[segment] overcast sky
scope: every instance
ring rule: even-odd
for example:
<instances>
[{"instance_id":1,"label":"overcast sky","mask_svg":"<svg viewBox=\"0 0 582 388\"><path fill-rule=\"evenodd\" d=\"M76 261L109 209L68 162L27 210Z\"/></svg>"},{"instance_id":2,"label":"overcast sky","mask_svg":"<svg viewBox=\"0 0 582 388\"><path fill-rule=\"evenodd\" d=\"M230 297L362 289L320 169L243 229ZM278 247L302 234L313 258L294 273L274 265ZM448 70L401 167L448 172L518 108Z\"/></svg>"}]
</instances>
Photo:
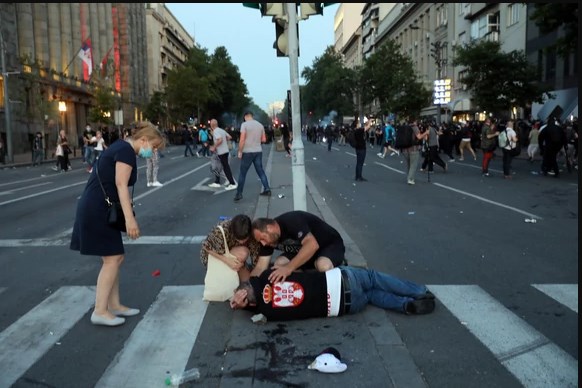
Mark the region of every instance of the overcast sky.
<instances>
[{"instance_id":1,"label":"overcast sky","mask_svg":"<svg viewBox=\"0 0 582 388\"><path fill-rule=\"evenodd\" d=\"M277 57L273 44L275 40L275 27L271 16L261 16L260 10L246 7L239 3L166 3L167 7L201 47L208 49L208 53L213 54L215 47L225 46L233 63L238 66L241 75L249 91L250 96L257 105L269 113L269 107L273 102L285 100L287 91L290 87L290 76L289 59L285 57ZM335 13L339 5L337 3L324 8L324 15L314 15L299 23L299 77L305 67L312 66L315 58L321 56L327 46L333 45L334 39L333 25Z\"/></svg>"}]
</instances>

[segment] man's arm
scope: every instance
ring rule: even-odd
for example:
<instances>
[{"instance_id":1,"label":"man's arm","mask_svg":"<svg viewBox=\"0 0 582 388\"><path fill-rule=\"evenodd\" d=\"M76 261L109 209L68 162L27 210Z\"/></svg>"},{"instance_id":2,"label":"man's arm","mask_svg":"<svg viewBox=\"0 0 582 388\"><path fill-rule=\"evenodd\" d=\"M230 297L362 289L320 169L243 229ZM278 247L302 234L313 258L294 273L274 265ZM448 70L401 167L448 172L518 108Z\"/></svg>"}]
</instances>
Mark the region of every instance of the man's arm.
<instances>
[{"instance_id":1,"label":"man's arm","mask_svg":"<svg viewBox=\"0 0 582 388\"><path fill-rule=\"evenodd\" d=\"M258 276L263 272L268 269L271 261L271 257L270 255L268 256L259 256L255 265L255 266L251 272L250 276Z\"/></svg>"},{"instance_id":2,"label":"man's arm","mask_svg":"<svg viewBox=\"0 0 582 388\"><path fill-rule=\"evenodd\" d=\"M246 131L242 132L241 130L240 138L239 140L238 155L239 159L242 158L242 155L246 139Z\"/></svg>"},{"instance_id":3,"label":"man's arm","mask_svg":"<svg viewBox=\"0 0 582 388\"><path fill-rule=\"evenodd\" d=\"M297 254L290 262L283 266L276 268L269 276L269 282L274 283L283 282L292 272L296 270L312 258L319 248L319 245L312 233L308 233L302 241L302 246Z\"/></svg>"}]
</instances>

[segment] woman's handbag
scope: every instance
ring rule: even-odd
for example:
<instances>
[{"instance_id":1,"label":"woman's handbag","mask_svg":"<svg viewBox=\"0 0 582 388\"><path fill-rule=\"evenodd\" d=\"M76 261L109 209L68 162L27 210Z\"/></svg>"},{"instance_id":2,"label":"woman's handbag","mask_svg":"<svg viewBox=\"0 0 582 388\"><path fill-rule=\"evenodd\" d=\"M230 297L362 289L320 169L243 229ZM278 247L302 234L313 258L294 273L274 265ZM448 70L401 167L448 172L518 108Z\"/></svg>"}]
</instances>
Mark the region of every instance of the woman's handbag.
<instances>
[{"instance_id":1,"label":"woman's handbag","mask_svg":"<svg viewBox=\"0 0 582 388\"><path fill-rule=\"evenodd\" d=\"M107 205L107 221L108 225L118 230L123 232L127 232L126 227L126 223L125 218L121 204L119 201L111 201L105 191L100 178L98 169L99 159L98 159L96 164L95 162L96 173L99 183L104 194ZM133 195L135 186L132 186L132 199L131 203L134 216L135 216L135 211L133 211Z\"/></svg>"},{"instance_id":2,"label":"woman's handbag","mask_svg":"<svg viewBox=\"0 0 582 388\"><path fill-rule=\"evenodd\" d=\"M231 298L234 294L234 290L239 284L239 279L238 272L234 270L221 260L210 254L208 254L207 270L204 282L205 286L203 296L203 300L208 301L214 301L223 302ZM222 233L224 240L225 251L224 255L230 260L236 260L236 257L230 253L224 231L220 224L218 227Z\"/></svg>"}]
</instances>

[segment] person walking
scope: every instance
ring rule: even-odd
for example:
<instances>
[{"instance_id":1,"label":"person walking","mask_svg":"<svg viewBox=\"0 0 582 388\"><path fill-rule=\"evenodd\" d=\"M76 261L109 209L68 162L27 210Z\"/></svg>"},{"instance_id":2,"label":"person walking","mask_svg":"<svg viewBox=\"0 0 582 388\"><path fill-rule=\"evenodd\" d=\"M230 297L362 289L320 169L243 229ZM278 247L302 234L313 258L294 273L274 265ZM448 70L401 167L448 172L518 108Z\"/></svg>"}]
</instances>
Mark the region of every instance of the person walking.
<instances>
[{"instance_id":1,"label":"person walking","mask_svg":"<svg viewBox=\"0 0 582 388\"><path fill-rule=\"evenodd\" d=\"M91 173L94 165L96 161L97 161L101 154L107 147L107 146L103 137L102 132L101 130L97 130L96 133L95 137L91 139L92 144L94 144L94 148L93 155L94 155L93 162L87 169L88 172Z\"/></svg>"},{"instance_id":2,"label":"person walking","mask_svg":"<svg viewBox=\"0 0 582 388\"><path fill-rule=\"evenodd\" d=\"M505 128L505 136L503 139L506 139L505 144L506 145L500 144L503 154L503 171L505 179L512 179L511 170L511 164L514 156L512 156L512 151L517 145L518 138L516 133L513 128L513 121L508 121ZM502 139L502 137L497 138Z\"/></svg>"},{"instance_id":3,"label":"person walking","mask_svg":"<svg viewBox=\"0 0 582 388\"><path fill-rule=\"evenodd\" d=\"M147 187L161 187L164 185L158 180L159 164L160 156L160 152L157 148L153 150L152 158L146 158L146 175Z\"/></svg>"},{"instance_id":4,"label":"person walking","mask_svg":"<svg viewBox=\"0 0 582 388\"><path fill-rule=\"evenodd\" d=\"M396 131L404 131L409 132L404 126L409 126L411 130L410 135L412 138L412 145L401 150L401 155L405 158L407 166L407 184L411 185L415 185L415 177L418 166L420 155L419 151L423 140L427 139L429 134L427 130L421 134L416 118L410 124L406 124Z\"/></svg>"},{"instance_id":5,"label":"person walking","mask_svg":"<svg viewBox=\"0 0 582 388\"><path fill-rule=\"evenodd\" d=\"M273 269L267 269L258 276L251 276L249 281L243 281L236 289L229 303L232 309L245 309L262 314L270 321L296 320L320 317L333 317L362 312L368 304L408 315L432 314L436 306L434 294L424 285L371 269L346 266L341 266L325 272L306 271L293 273L283 282L271 281L270 276Z\"/></svg>"},{"instance_id":6,"label":"person walking","mask_svg":"<svg viewBox=\"0 0 582 388\"><path fill-rule=\"evenodd\" d=\"M560 124L555 117L550 116L546 124L541 127L538 137L540 148L542 152L542 160L541 171L544 176L549 174L559 178L560 172L557 160L557 156L567 143L566 135Z\"/></svg>"},{"instance_id":7,"label":"person walking","mask_svg":"<svg viewBox=\"0 0 582 388\"><path fill-rule=\"evenodd\" d=\"M366 157L367 150L366 141L366 134L369 129L364 129L362 126L353 130L354 142L354 146L356 153L355 179L355 180L362 182L368 181L362 176L364 162Z\"/></svg>"},{"instance_id":8,"label":"person walking","mask_svg":"<svg viewBox=\"0 0 582 388\"><path fill-rule=\"evenodd\" d=\"M208 130L205 128L203 124L200 124L198 131L198 141L201 146L201 150L196 153L204 157L210 157L210 153L209 144L210 138Z\"/></svg>"},{"instance_id":9,"label":"person walking","mask_svg":"<svg viewBox=\"0 0 582 388\"><path fill-rule=\"evenodd\" d=\"M264 190L258 195L266 196L270 196L271 192L268 180L262 165L262 145L266 140L266 136L264 126L253 118L253 113L249 111L244 114L244 121L241 126L238 155L241 162L238 180L238 186L234 201L237 202L241 200L247 173L252 163L257 174L261 181Z\"/></svg>"},{"instance_id":10,"label":"person walking","mask_svg":"<svg viewBox=\"0 0 582 388\"><path fill-rule=\"evenodd\" d=\"M421 171L424 171L428 166L428 172L433 172L435 163L443 168L444 172L448 171L447 170L447 164L441 158L438 151L438 139L441 133L437 130L436 123L429 123L427 131L429 133L427 141L428 145L428 149L427 151L421 167Z\"/></svg>"},{"instance_id":11,"label":"person walking","mask_svg":"<svg viewBox=\"0 0 582 388\"><path fill-rule=\"evenodd\" d=\"M43 137L41 132L36 132L32 147L33 154L33 158L32 165L33 167L37 165L40 166L40 165L44 159L44 146Z\"/></svg>"},{"instance_id":12,"label":"person walking","mask_svg":"<svg viewBox=\"0 0 582 388\"><path fill-rule=\"evenodd\" d=\"M496 138L499 134L496 123L492 123L491 118L487 118L482 128L481 139L481 148L483 152L482 169L482 175L486 177L489 176L489 164L493 157L494 151L497 147L497 140Z\"/></svg>"},{"instance_id":13,"label":"person walking","mask_svg":"<svg viewBox=\"0 0 582 388\"><path fill-rule=\"evenodd\" d=\"M136 155L147 159L152 157L154 149L163 148L165 143L162 133L150 123L142 123L137 126L133 135L113 143L103 152L87 182L84 190L78 201L73 230L69 247L82 255L101 256L102 266L97 279L95 304L91 319L92 325L119 326L125 322L125 317L135 316L140 313L139 309L127 307L121 303L119 286L120 270L125 254L121 231L108 224L107 213L108 206L103 191L104 190L112 201L120 202L123 211L127 236L133 240L139 238L141 232L133 211L132 196L128 187L135 185L137 178Z\"/></svg>"},{"instance_id":14,"label":"person walking","mask_svg":"<svg viewBox=\"0 0 582 388\"><path fill-rule=\"evenodd\" d=\"M220 162L224 174L229 183L225 188L225 190L233 190L237 188L237 185L232 174L228 159L229 155L228 141L231 140L231 136L223 129L219 127L216 119L212 119L210 122L214 143L209 148L211 152L215 153ZM215 173L215 182L208 185L211 187L217 188L221 187L220 182L220 175Z\"/></svg>"},{"instance_id":15,"label":"person walking","mask_svg":"<svg viewBox=\"0 0 582 388\"><path fill-rule=\"evenodd\" d=\"M538 140L540 124L539 122L535 122L533 126L528 135L528 140L529 142L527 150L528 160L533 163L536 155L539 151L539 144Z\"/></svg>"},{"instance_id":16,"label":"person walking","mask_svg":"<svg viewBox=\"0 0 582 388\"><path fill-rule=\"evenodd\" d=\"M288 126L286 123L282 123L280 127L285 152L286 152L285 156L287 157L291 157L291 150L290 146L292 137Z\"/></svg>"},{"instance_id":17,"label":"person walking","mask_svg":"<svg viewBox=\"0 0 582 388\"><path fill-rule=\"evenodd\" d=\"M185 124L182 127L182 139L185 146L184 153L184 157L188 157L188 154L193 157L194 156L194 152L192 148L193 144L193 138L192 129L190 128Z\"/></svg>"},{"instance_id":18,"label":"person walking","mask_svg":"<svg viewBox=\"0 0 582 388\"><path fill-rule=\"evenodd\" d=\"M461 140L459 146L459 150L460 156L459 160L462 161L464 160L464 151L465 149L469 151L476 161L476 155L471 145L472 137L472 130L467 123L465 124L461 132Z\"/></svg>"},{"instance_id":19,"label":"person walking","mask_svg":"<svg viewBox=\"0 0 582 388\"><path fill-rule=\"evenodd\" d=\"M70 165L69 159L69 155L71 152L65 130L61 128L57 141L57 150L55 153L57 156L57 162L58 166L56 170L58 171L65 172L72 169ZM93 147L90 148L93 149Z\"/></svg>"}]
</instances>

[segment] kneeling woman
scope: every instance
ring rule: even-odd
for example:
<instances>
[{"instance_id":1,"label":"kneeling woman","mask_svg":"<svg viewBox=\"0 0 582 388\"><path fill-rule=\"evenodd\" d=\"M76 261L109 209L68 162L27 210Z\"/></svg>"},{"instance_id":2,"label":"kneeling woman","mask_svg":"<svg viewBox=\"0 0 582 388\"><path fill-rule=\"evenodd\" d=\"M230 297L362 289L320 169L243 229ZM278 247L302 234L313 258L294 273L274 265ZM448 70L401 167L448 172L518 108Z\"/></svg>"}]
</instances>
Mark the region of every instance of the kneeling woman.
<instances>
[{"instance_id":1,"label":"kneeling woman","mask_svg":"<svg viewBox=\"0 0 582 388\"><path fill-rule=\"evenodd\" d=\"M201 261L206 268L208 261L208 255L210 254L221 260L238 273L240 281L246 281L251 277L251 272L255 267L259 256L260 244L252 237L251 230L251 220L247 215L239 214L228 220L222 221L212 229L202 244L200 255ZM230 260L225 255L225 237L230 253L236 257L236 260ZM219 227L222 226L224 233L224 238Z\"/></svg>"}]
</instances>

